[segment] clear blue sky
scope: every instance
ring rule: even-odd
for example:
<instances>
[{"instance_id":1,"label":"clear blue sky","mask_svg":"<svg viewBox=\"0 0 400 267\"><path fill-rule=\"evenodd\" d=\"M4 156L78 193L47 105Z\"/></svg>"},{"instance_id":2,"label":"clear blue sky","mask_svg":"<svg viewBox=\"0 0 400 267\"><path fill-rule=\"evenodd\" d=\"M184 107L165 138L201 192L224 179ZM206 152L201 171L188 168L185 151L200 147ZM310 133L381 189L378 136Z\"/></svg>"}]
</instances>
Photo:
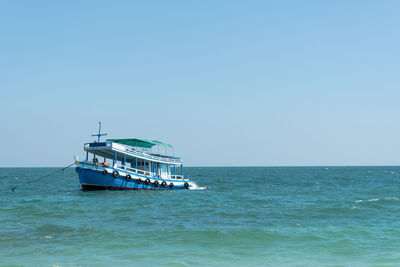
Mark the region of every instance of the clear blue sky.
<instances>
[{"instance_id":1,"label":"clear blue sky","mask_svg":"<svg viewBox=\"0 0 400 267\"><path fill-rule=\"evenodd\" d=\"M135 137L160 140L173 144L188 166L245 166L252 165L279 166L302 165L399 165L400 158L400 1L118 1L4 1L0 1L0 105L1 141L0 166L63 166L72 162L74 153L83 156L83 143L91 140L90 134L95 133L100 119L110 138Z\"/></svg>"}]
</instances>

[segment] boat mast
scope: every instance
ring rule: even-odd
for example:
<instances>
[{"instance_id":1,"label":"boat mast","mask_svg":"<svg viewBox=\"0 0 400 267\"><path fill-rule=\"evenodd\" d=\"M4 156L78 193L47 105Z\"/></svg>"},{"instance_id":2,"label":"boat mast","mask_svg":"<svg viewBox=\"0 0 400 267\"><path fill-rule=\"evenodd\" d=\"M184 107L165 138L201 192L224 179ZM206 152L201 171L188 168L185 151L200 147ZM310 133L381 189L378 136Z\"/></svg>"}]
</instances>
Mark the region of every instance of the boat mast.
<instances>
[{"instance_id":1,"label":"boat mast","mask_svg":"<svg viewBox=\"0 0 400 267\"><path fill-rule=\"evenodd\" d=\"M98 143L100 143L100 137L103 136L107 135L107 133L103 133L102 135L101 130L101 121L99 121L99 130L98 134L90 135L93 136L97 136L98 138Z\"/></svg>"}]
</instances>

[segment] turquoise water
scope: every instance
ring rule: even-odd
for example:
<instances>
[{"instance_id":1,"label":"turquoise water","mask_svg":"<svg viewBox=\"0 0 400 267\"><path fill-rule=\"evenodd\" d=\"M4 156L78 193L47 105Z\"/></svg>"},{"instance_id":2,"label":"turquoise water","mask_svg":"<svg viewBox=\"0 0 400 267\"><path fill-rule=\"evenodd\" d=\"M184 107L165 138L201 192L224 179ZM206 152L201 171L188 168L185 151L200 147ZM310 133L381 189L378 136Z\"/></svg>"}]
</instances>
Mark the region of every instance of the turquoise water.
<instances>
[{"instance_id":1,"label":"turquoise water","mask_svg":"<svg viewBox=\"0 0 400 267\"><path fill-rule=\"evenodd\" d=\"M163 191L107 191L85 192L75 190L79 180L73 169L68 169L64 173L43 179L39 182L23 185L24 181L29 181L55 170L51 168L0 168L0 266L157 266L352 266L400 266L400 167L288 167L276 168L268 167L194 168L184 169L203 190ZM9 188L15 185L21 185L13 194Z\"/></svg>"}]
</instances>

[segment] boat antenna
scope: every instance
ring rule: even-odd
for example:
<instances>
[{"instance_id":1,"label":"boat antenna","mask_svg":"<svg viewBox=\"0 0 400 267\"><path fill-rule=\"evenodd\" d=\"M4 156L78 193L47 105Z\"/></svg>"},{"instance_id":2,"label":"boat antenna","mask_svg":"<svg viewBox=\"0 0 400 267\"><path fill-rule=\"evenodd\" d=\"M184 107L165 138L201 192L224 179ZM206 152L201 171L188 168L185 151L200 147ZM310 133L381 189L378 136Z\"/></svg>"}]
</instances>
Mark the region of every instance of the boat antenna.
<instances>
[{"instance_id":1,"label":"boat antenna","mask_svg":"<svg viewBox=\"0 0 400 267\"><path fill-rule=\"evenodd\" d=\"M90 135L93 136L97 136L98 138L98 143L100 143L100 137L103 136L107 135L107 133L101 133L101 121L99 121L99 130L98 134Z\"/></svg>"}]
</instances>

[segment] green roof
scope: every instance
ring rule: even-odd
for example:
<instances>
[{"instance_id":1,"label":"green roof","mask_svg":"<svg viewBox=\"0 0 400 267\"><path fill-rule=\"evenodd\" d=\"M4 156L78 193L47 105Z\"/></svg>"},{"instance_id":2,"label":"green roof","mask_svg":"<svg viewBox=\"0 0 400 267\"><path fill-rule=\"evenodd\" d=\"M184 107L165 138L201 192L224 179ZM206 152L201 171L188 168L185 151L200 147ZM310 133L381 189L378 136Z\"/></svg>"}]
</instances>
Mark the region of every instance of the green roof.
<instances>
[{"instance_id":1,"label":"green roof","mask_svg":"<svg viewBox=\"0 0 400 267\"><path fill-rule=\"evenodd\" d=\"M138 139L134 138L132 139L107 139L107 141L123 144L135 147L151 148L152 147L155 145L158 145L170 147L172 148L173 146L168 144L157 141L152 141L144 139Z\"/></svg>"}]
</instances>

